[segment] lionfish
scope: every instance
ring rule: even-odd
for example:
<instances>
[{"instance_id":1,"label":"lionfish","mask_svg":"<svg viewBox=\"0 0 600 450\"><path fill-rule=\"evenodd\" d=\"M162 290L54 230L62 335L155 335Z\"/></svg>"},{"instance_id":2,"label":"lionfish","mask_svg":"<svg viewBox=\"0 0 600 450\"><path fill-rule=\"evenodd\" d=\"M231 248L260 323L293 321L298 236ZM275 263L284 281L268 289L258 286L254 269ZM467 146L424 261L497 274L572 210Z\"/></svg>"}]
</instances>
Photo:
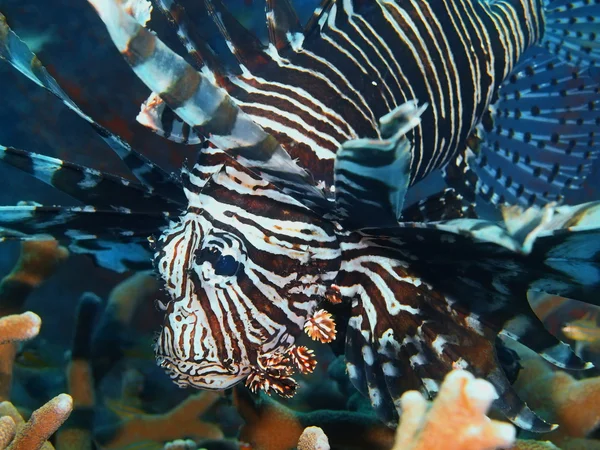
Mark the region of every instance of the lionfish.
<instances>
[{"instance_id":1,"label":"lionfish","mask_svg":"<svg viewBox=\"0 0 600 450\"><path fill-rule=\"evenodd\" d=\"M521 428L545 432L555 427L538 418L515 393L500 360L505 350L499 336L523 343L559 367L574 369L591 367L545 329L528 304L527 290L542 291L597 304L600 281L600 202L559 207L560 193L579 184L590 171L599 121L598 90L590 70L600 59L599 1L552 0L324 0L306 26L302 26L290 0L268 0L265 7L270 41L265 45L237 21L221 0L198 1L201 13L213 20L237 62L231 67L211 47L176 0L156 0L154 5L172 22L188 53L185 59L168 48L147 26L150 8L146 0L89 0L105 24L115 45L152 93L137 119L167 139L199 146L197 161L178 176L164 171L81 111L4 21L0 30L1 56L36 83L52 92L88 123L126 163L137 182L34 153L2 146L2 159L82 201L81 207L49 207L31 204L0 208L2 239L32 239L49 234L69 244L72 251L94 254L99 264L119 271L149 255L171 298L164 304L165 322L156 343L156 358L178 385L223 390L244 380L252 390L291 396L295 390L294 372L311 373L317 363L312 351L295 343L304 331L319 342L332 342L337 333L330 305L346 306L349 316L344 336L348 377L386 423L393 424L399 412L399 396L410 388L435 396L442 377L453 368L464 368L492 382L500 395L494 405ZM438 168L443 170L451 188L405 208L406 190ZM467 202L476 196L504 206L502 221L477 220Z\"/></svg>"}]
</instances>

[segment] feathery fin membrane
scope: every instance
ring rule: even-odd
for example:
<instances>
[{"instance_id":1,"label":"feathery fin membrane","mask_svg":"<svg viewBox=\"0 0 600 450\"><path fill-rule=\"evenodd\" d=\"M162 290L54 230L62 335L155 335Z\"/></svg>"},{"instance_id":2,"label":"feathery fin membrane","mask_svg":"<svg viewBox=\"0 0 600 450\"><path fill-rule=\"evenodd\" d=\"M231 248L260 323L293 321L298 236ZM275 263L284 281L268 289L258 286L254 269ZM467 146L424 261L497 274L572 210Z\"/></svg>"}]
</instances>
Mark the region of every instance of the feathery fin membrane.
<instances>
[{"instance_id":1,"label":"feathery fin membrane","mask_svg":"<svg viewBox=\"0 0 600 450\"><path fill-rule=\"evenodd\" d=\"M542 326L527 302L527 290L542 290L599 305L597 294L600 284L600 201L576 206L549 206L522 211L517 207L505 209L502 223L470 219L451 220L431 223L400 223L397 227L386 229L366 229L362 232L377 249L385 248L388 256L397 252L399 260L410 261L408 272L419 277L418 281L404 281L401 265L365 273L366 280L360 284L368 293L355 299L347 333L348 373L359 390L369 396L383 420L393 423L393 411L389 411L390 402L397 404L400 393L407 389L419 389L433 395L444 374L457 364L494 383L500 397L494 404L514 423L524 429L541 432L556 428L537 417L514 392L495 353L494 347L498 333L525 344L559 367L585 369L592 366L580 360L557 339L547 332L540 334ZM381 285L372 276L385 276L386 272L392 277L384 282L393 292L402 292L402 297L396 299L404 308L377 293ZM368 374L370 370L380 370L380 374ZM398 266L396 275L388 271ZM381 396L392 397L385 401Z\"/></svg>"},{"instance_id":2,"label":"feathery fin membrane","mask_svg":"<svg viewBox=\"0 0 600 450\"><path fill-rule=\"evenodd\" d=\"M526 206L541 205L560 200L567 190L579 188L591 171L594 160L598 158L597 150L600 122L600 88L597 81L579 69L570 66L541 48L531 48L523 57L507 80L500 87L498 101L490 107L489 113L478 127L474 148L468 148L445 168L447 182L470 201L475 201L475 194L496 205L509 204L518 204Z\"/></svg>"},{"instance_id":3,"label":"feathery fin membrane","mask_svg":"<svg viewBox=\"0 0 600 450\"><path fill-rule=\"evenodd\" d=\"M600 4L586 0L544 0L545 16L545 33L542 45L568 63L581 67L600 66Z\"/></svg>"},{"instance_id":4,"label":"feathery fin membrane","mask_svg":"<svg viewBox=\"0 0 600 450\"><path fill-rule=\"evenodd\" d=\"M0 160L29 174L35 178L46 183L80 201L85 204L96 207L118 209L127 208L139 211L175 211L184 206L170 201L161 196L157 195L143 185L122 178L118 176L106 173L55 158L0 145Z\"/></svg>"}]
</instances>

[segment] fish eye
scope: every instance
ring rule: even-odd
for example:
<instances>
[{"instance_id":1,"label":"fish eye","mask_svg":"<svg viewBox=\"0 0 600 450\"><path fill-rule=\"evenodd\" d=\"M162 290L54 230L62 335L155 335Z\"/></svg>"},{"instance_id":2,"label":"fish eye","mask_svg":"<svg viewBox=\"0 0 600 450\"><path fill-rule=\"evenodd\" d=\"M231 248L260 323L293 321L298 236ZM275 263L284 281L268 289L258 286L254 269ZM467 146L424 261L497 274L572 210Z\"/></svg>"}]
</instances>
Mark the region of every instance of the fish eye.
<instances>
[{"instance_id":1,"label":"fish eye","mask_svg":"<svg viewBox=\"0 0 600 450\"><path fill-rule=\"evenodd\" d=\"M225 277L231 277L235 276L240 266L240 262L231 254L224 254L218 247L205 247L197 251L195 257L195 261L198 266L201 266L205 263L209 263L213 268L215 275Z\"/></svg>"}]
</instances>

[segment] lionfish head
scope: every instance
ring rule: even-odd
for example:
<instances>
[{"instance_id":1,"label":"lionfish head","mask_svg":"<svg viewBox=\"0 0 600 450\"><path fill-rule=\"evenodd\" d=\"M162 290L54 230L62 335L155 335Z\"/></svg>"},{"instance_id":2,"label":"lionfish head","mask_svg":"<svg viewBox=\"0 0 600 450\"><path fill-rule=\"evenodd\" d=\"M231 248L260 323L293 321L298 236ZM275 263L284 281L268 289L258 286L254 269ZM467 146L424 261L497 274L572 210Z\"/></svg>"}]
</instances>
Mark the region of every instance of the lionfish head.
<instances>
[{"instance_id":1,"label":"lionfish head","mask_svg":"<svg viewBox=\"0 0 600 450\"><path fill-rule=\"evenodd\" d=\"M294 346L295 340L315 315L318 303L337 274L340 252L333 223L323 219L271 184L232 160L211 174L202 173L200 163L184 173L185 189L189 202L188 208L176 222L172 222L156 243L155 264L171 298L166 308L164 325L156 344L157 359L178 385L212 389L225 389L248 377L247 384L255 390L260 388L286 395L292 394L296 383L290 378L294 370L311 371L314 367L312 352L304 347ZM321 325L329 323L321 312Z\"/></svg>"}]
</instances>

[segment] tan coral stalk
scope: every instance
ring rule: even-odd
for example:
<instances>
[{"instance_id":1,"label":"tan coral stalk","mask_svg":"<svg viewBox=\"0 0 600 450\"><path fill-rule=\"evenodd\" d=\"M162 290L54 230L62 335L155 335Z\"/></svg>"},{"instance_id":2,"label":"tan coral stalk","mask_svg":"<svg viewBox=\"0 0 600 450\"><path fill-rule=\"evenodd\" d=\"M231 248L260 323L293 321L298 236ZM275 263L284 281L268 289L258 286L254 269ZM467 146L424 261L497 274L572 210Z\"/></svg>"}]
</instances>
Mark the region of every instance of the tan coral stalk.
<instances>
[{"instance_id":1,"label":"tan coral stalk","mask_svg":"<svg viewBox=\"0 0 600 450\"><path fill-rule=\"evenodd\" d=\"M73 400L68 394L61 394L52 399L43 406L34 412L28 422L23 426L19 428L13 441L8 448L8 450L35 450L40 449L49 438L61 426L71 413L73 405Z\"/></svg>"},{"instance_id":2,"label":"tan coral stalk","mask_svg":"<svg viewBox=\"0 0 600 450\"><path fill-rule=\"evenodd\" d=\"M29 293L46 279L53 274L60 263L68 257L69 253L65 247L59 246L58 242L53 240L45 241L27 241L22 243L20 257L12 271L0 283L0 316L16 313L20 310Z\"/></svg>"},{"instance_id":3,"label":"tan coral stalk","mask_svg":"<svg viewBox=\"0 0 600 450\"><path fill-rule=\"evenodd\" d=\"M0 450L5 449L8 445L13 439L15 435L16 431L16 425L12 417L8 416L0 417Z\"/></svg>"},{"instance_id":4,"label":"tan coral stalk","mask_svg":"<svg viewBox=\"0 0 600 450\"><path fill-rule=\"evenodd\" d=\"M13 363L17 348L16 343L31 339L38 335L41 324L41 318L32 312L21 313L0 318L0 402L9 399L12 382Z\"/></svg>"},{"instance_id":5,"label":"tan coral stalk","mask_svg":"<svg viewBox=\"0 0 600 450\"><path fill-rule=\"evenodd\" d=\"M302 433L299 439L298 444L298 450L330 450L330 445L327 437L321 428L315 426L311 426L306 428Z\"/></svg>"},{"instance_id":6,"label":"tan coral stalk","mask_svg":"<svg viewBox=\"0 0 600 450\"><path fill-rule=\"evenodd\" d=\"M403 412L396 436L396 443L392 450L444 450L450 448L458 450L484 450L510 447L515 441L516 430L513 425L491 420L485 415L491 404L497 396L495 389L488 381L474 378L468 371L454 370L446 377L438 395L429 411L427 411L427 403L420 393L411 390L402 396L401 401Z\"/></svg>"},{"instance_id":7,"label":"tan coral stalk","mask_svg":"<svg viewBox=\"0 0 600 450\"><path fill-rule=\"evenodd\" d=\"M17 342L31 339L38 335L41 325L41 320L39 316L32 312L27 312L15 315L11 315L0 318L0 344L4 344L10 342Z\"/></svg>"}]
</instances>

